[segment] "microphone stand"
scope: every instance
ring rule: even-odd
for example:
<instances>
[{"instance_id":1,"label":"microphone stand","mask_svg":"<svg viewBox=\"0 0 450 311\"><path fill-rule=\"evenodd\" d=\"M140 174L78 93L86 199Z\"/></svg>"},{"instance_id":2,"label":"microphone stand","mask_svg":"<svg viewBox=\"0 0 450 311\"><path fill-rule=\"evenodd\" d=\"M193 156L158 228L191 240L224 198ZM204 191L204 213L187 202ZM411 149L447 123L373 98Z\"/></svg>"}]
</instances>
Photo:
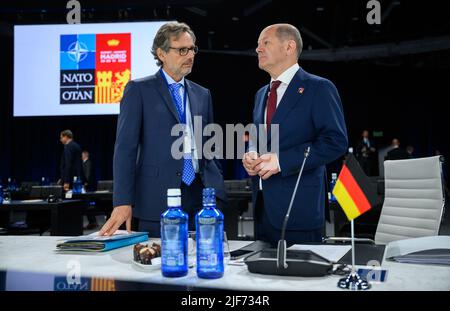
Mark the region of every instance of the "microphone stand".
<instances>
[{"instance_id":1,"label":"microphone stand","mask_svg":"<svg viewBox=\"0 0 450 311\"><path fill-rule=\"evenodd\" d=\"M272 248L264 249L252 255L247 256L244 261L248 268L249 272L254 273L259 273L267 275L300 276L305 277L316 277L328 275L332 271L333 263L327 259L311 251L295 250L287 252L285 236L290 213L292 209L295 196L304 168L306 160L310 153L310 147L306 147L304 154L304 159L298 175L296 183L283 224L281 232L281 238L278 242L278 248ZM289 253L289 258L286 257Z\"/></svg>"},{"instance_id":2,"label":"microphone stand","mask_svg":"<svg viewBox=\"0 0 450 311\"><path fill-rule=\"evenodd\" d=\"M278 242L277 255L277 269L287 269L288 267L286 260L287 255L285 235L287 225L294 200L297 190L303 171L306 161L310 153L310 147L306 147L304 154L304 159L299 173L293 193L290 202L289 207L285 216L282 228L281 238Z\"/></svg>"},{"instance_id":3,"label":"microphone stand","mask_svg":"<svg viewBox=\"0 0 450 311\"><path fill-rule=\"evenodd\" d=\"M352 218L351 223L351 237L352 265L352 269L350 273L346 277L342 278L338 281L338 287L342 289L356 290L367 290L371 288L371 284L366 280L362 279L359 275L355 267L355 255L354 232L354 221Z\"/></svg>"}]
</instances>

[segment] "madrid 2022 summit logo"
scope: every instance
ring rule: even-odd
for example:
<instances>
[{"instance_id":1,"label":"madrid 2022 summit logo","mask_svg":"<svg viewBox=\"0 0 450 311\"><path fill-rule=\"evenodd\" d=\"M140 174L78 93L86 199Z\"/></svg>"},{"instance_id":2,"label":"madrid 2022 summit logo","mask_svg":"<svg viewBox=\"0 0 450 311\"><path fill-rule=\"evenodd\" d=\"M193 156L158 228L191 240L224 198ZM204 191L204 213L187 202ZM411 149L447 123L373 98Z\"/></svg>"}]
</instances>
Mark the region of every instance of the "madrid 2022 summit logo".
<instances>
[{"instance_id":1,"label":"madrid 2022 summit logo","mask_svg":"<svg viewBox=\"0 0 450 311\"><path fill-rule=\"evenodd\" d=\"M109 104L120 103L126 83L131 79L131 64L130 33L118 33L116 34L66 34L60 36L60 104Z\"/></svg>"}]
</instances>

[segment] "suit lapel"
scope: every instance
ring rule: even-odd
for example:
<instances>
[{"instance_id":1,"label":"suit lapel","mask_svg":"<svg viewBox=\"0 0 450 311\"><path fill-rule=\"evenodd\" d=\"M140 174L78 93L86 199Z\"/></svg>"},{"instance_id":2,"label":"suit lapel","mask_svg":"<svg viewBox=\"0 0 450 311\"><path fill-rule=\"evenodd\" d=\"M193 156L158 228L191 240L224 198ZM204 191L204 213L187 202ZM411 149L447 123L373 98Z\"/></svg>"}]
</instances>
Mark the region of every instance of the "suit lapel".
<instances>
[{"instance_id":1,"label":"suit lapel","mask_svg":"<svg viewBox=\"0 0 450 311\"><path fill-rule=\"evenodd\" d=\"M157 89L166 104L168 108L172 113L178 122L180 122L180 120L176 108L169 90L165 82L163 76L162 78L161 74L159 70L156 74L157 78L157 85L158 83Z\"/></svg>"},{"instance_id":2,"label":"suit lapel","mask_svg":"<svg viewBox=\"0 0 450 311\"><path fill-rule=\"evenodd\" d=\"M266 105L267 100L267 96L269 89L269 85L267 85L267 86L262 94L261 94L259 99L257 99L256 108L255 125L264 124L264 113Z\"/></svg>"},{"instance_id":3,"label":"suit lapel","mask_svg":"<svg viewBox=\"0 0 450 311\"><path fill-rule=\"evenodd\" d=\"M289 112L298 102L302 96L304 89L304 83L301 78L302 72L301 67L294 76L289 84L287 89L280 102L272 119L272 124L281 124L284 118L286 118Z\"/></svg>"}]
</instances>

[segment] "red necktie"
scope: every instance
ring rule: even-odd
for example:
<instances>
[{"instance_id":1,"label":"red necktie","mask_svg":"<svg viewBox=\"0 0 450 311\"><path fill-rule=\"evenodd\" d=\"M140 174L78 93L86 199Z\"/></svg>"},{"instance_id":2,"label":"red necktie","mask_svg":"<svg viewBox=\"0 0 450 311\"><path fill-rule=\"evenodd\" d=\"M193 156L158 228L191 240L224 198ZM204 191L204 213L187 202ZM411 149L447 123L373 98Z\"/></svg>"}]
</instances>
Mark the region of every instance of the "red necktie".
<instances>
[{"instance_id":1,"label":"red necktie","mask_svg":"<svg viewBox=\"0 0 450 311\"><path fill-rule=\"evenodd\" d=\"M275 114L277 102L277 89L282 81L274 80L272 83L267 102L267 107L266 122L267 126L266 128L267 132L270 127L273 116Z\"/></svg>"}]
</instances>

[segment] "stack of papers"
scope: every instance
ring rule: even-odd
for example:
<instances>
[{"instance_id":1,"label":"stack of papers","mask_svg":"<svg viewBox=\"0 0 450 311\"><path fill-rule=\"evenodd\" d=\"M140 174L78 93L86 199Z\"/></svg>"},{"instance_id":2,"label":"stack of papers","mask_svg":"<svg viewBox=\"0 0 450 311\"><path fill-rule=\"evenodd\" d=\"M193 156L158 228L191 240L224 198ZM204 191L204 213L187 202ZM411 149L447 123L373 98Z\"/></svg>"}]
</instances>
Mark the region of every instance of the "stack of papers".
<instances>
[{"instance_id":1,"label":"stack of papers","mask_svg":"<svg viewBox=\"0 0 450 311\"><path fill-rule=\"evenodd\" d=\"M388 244L386 255L386 259L402 263L425 264L450 265L450 236L431 236L429 237L425 237L395 241Z\"/></svg>"},{"instance_id":2,"label":"stack of papers","mask_svg":"<svg viewBox=\"0 0 450 311\"><path fill-rule=\"evenodd\" d=\"M430 250L421 251L399 256L390 257L391 259L401 263L425 264L450 265L450 249L432 249Z\"/></svg>"},{"instance_id":3,"label":"stack of papers","mask_svg":"<svg viewBox=\"0 0 450 311\"><path fill-rule=\"evenodd\" d=\"M111 236L99 236L97 231L91 234L63 240L58 242L56 246L58 251L76 251L99 252L106 251L143 242L148 240L148 232L135 232L129 233L124 230L118 230Z\"/></svg>"}]
</instances>

